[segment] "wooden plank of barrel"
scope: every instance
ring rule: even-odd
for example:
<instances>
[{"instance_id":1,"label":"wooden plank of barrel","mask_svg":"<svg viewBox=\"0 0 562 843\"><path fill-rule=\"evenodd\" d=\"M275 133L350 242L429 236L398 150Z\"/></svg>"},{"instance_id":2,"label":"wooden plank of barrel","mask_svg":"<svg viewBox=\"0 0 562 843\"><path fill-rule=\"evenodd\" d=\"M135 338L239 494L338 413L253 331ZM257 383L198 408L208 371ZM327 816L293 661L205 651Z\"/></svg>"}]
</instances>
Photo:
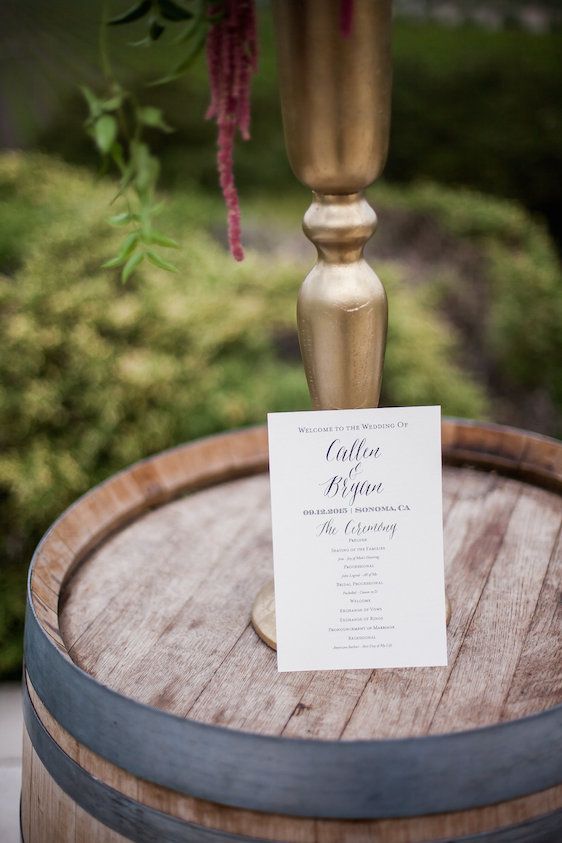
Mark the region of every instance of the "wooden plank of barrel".
<instances>
[{"instance_id":1,"label":"wooden plank of barrel","mask_svg":"<svg viewBox=\"0 0 562 843\"><path fill-rule=\"evenodd\" d=\"M37 548L30 571L25 653L25 723L21 831L25 843L112 843L116 841L282 841L286 843L340 843L364 841L415 843L432 840L525 841L540 843L562 839L562 721L557 604L562 542L562 443L502 427L445 420L443 427L446 582L452 608L448 668L278 674L274 654L255 634L250 624L251 603L272 569L266 431L261 428L220 435L169 451L137 464L85 495L56 522Z\"/></svg>"}]
</instances>

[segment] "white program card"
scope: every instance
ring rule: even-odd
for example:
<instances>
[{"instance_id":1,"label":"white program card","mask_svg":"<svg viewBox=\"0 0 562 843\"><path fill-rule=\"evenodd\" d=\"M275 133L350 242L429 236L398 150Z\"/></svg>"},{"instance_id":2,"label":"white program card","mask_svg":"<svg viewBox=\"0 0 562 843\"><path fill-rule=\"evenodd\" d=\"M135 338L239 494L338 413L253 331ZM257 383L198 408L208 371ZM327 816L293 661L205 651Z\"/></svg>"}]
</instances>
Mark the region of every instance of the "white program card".
<instances>
[{"instance_id":1,"label":"white program card","mask_svg":"<svg viewBox=\"0 0 562 843\"><path fill-rule=\"evenodd\" d=\"M442 510L441 414L439 407L392 408L274 413L268 415L278 666L280 671L429 666L447 665Z\"/></svg>"}]
</instances>

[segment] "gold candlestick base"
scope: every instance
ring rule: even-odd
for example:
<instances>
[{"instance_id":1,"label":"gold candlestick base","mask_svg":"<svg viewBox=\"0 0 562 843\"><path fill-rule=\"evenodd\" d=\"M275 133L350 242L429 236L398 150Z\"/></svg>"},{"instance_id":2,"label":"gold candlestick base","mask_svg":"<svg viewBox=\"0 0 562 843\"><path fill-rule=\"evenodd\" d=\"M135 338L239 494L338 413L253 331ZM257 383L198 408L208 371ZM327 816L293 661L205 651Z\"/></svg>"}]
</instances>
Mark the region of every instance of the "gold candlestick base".
<instances>
[{"instance_id":1,"label":"gold candlestick base","mask_svg":"<svg viewBox=\"0 0 562 843\"><path fill-rule=\"evenodd\" d=\"M262 588L259 592L254 602L251 617L253 627L260 638L271 648L277 650L274 586L273 580L269 580ZM451 614L451 605L448 597L446 594L446 624L449 625Z\"/></svg>"},{"instance_id":2,"label":"gold candlestick base","mask_svg":"<svg viewBox=\"0 0 562 843\"><path fill-rule=\"evenodd\" d=\"M276 622L275 607L274 584L273 580L270 580L261 588L256 597L253 605L251 617L252 624L259 637L272 649L276 650Z\"/></svg>"}]
</instances>

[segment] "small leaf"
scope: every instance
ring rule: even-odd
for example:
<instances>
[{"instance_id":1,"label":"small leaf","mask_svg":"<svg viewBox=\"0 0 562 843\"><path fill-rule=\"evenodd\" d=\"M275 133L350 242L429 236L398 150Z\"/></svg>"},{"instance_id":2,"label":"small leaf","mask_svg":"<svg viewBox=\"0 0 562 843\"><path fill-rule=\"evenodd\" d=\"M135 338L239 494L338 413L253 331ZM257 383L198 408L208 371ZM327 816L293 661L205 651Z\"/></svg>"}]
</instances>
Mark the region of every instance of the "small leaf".
<instances>
[{"instance_id":1,"label":"small leaf","mask_svg":"<svg viewBox=\"0 0 562 843\"><path fill-rule=\"evenodd\" d=\"M177 241L165 235L160 232L152 230L147 237L148 242L167 248L180 248L180 247Z\"/></svg>"},{"instance_id":2,"label":"small leaf","mask_svg":"<svg viewBox=\"0 0 562 843\"><path fill-rule=\"evenodd\" d=\"M128 235L123 242L122 248L119 255L122 259L127 258L131 254L139 239L139 233L136 231Z\"/></svg>"},{"instance_id":3,"label":"small leaf","mask_svg":"<svg viewBox=\"0 0 562 843\"><path fill-rule=\"evenodd\" d=\"M193 63L203 46L205 42L207 34L206 30L200 30L196 35L191 45L191 46L182 62L174 69L173 73L175 77L182 75Z\"/></svg>"},{"instance_id":4,"label":"small leaf","mask_svg":"<svg viewBox=\"0 0 562 843\"><path fill-rule=\"evenodd\" d=\"M145 37L141 39L136 41L128 42L128 46L136 48L147 48L152 45L152 41L149 36L145 36Z\"/></svg>"},{"instance_id":5,"label":"small leaf","mask_svg":"<svg viewBox=\"0 0 562 843\"><path fill-rule=\"evenodd\" d=\"M145 15L150 9L152 4L151 0L141 0L141 2L137 4L122 14L108 21L108 25L117 25L129 23L139 19Z\"/></svg>"},{"instance_id":6,"label":"small leaf","mask_svg":"<svg viewBox=\"0 0 562 843\"><path fill-rule=\"evenodd\" d=\"M86 101L90 111L90 115L95 118L102 114L102 108L100 100L96 96L89 87L85 86L81 86L81 91Z\"/></svg>"},{"instance_id":7,"label":"small leaf","mask_svg":"<svg viewBox=\"0 0 562 843\"><path fill-rule=\"evenodd\" d=\"M117 256L113 258L104 262L101 266L102 269L110 269L115 268L119 266L123 263L123 260Z\"/></svg>"},{"instance_id":8,"label":"small leaf","mask_svg":"<svg viewBox=\"0 0 562 843\"><path fill-rule=\"evenodd\" d=\"M195 7L195 13L193 18L180 34L175 42L179 44L188 42L200 30L202 25L205 30L206 28L204 24L206 20L206 0L197 0Z\"/></svg>"},{"instance_id":9,"label":"small leaf","mask_svg":"<svg viewBox=\"0 0 562 843\"><path fill-rule=\"evenodd\" d=\"M133 232L126 237L118 254L112 259L102 264L102 268L113 268L124 263L133 251L139 239L139 235L138 232Z\"/></svg>"},{"instance_id":10,"label":"small leaf","mask_svg":"<svg viewBox=\"0 0 562 843\"><path fill-rule=\"evenodd\" d=\"M184 58L174 69L171 73L165 76L148 83L148 87L163 85L175 80L184 74L192 65L204 46L207 34L207 29L197 31Z\"/></svg>"},{"instance_id":11,"label":"small leaf","mask_svg":"<svg viewBox=\"0 0 562 843\"><path fill-rule=\"evenodd\" d=\"M121 144L117 141L115 141L111 148L110 152L113 160L123 175L126 169L126 163L124 158L123 151Z\"/></svg>"},{"instance_id":12,"label":"small leaf","mask_svg":"<svg viewBox=\"0 0 562 843\"><path fill-rule=\"evenodd\" d=\"M150 250L146 252L146 256L151 263L161 269L171 272L179 272L176 266L161 257L156 253Z\"/></svg>"},{"instance_id":13,"label":"small leaf","mask_svg":"<svg viewBox=\"0 0 562 843\"><path fill-rule=\"evenodd\" d=\"M122 226L128 223L133 221L134 216L131 212L127 211L112 216L108 219L108 223L114 226Z\"/></svg>"},{"instance_id":14,"label":"small leaf","mask_svg":"<svg viewBox=\"0 0 562 843\"><path fill-rule=\"evenodd\" d=\"M96 144L102 153L107 154L111 149L116 138L117 132L117 123L114 117L108 114L104 114L96 120L93 128L94 136Z\"/></svg>"},{"instance_id":15,"label":"small leaf","mask_svg":"<svg viewBox=\"0 0 562 843\"><path fill-rule=\"evenodd\" d=\"M138 109L137 112L138 119L145 125L154 128L158 128L163 131L168 132L174 132L173 128L166 123L160 109L152 106L147 106Z\"/></svg>"},{"instance_id":16,"label":"small leaf","mask_svg":"<svg viewBox=\"0 0 562 843\"><path fill-rule=\"evenodd\" d=\"M165 27L161 25L158 21L153 21L150 26L149 32L150 40L154 42L158 40L165 30Z\"/></svg>"},{"instance_id":17,"label":"small leaf","mask_svg":"<svg viewBox=\"0 0 562 843\"><path fill-rule=\"evenodd\" d=\"M146 36L139 40L131 42L129 42L129 46L134 47L149 48L158 40L165 30L165 28L154 14L151 15L148 22L149 23L148 32Z\"/></svg>"},{"instance_id":18,"label":"small leaf","mask_svg":"<svg viewBox=\"0 0 562 843\"><path fill-rule=\"evenodd\" d=\"M157 0L160 11L163 18L170 21L175 22L188 20L193 17L193 13L183 8L171 0Z\"/></svg>"},{"instance_id":19,"label":"small leaf","mask_svg":"<svg viewBox=\"0 0 562 843\"><path fill-rule=\"evenodd\" d=\"M199 21L195 17L179 34L173 42L175 44L185 44L195 35L198 30L198 25Z\"/></svg>"},{"instance_id":20,"label":"small leaf","mask_svg":"<svg viewBox=\"0 0 562 843\"><path fill-rule=\"evenodd\" d=\"M101 106L104 111L114 111L120 108L122 104L123 100L123 93L118 93L110 98L101 102Z\"/></svg>"},{"instance_id":21,"label":"small leaf","mask_svg":"<svg viewBox=\"0 0 562 843\"><path fill-rule=\"evenodd\" d=\"M138 252L130 256L127 262L123 268L121 275L121 279L123 283L126 283L134 271L143 259L145 255L144 256L144 252Z\"/></svg>"},{"instance_id":22,"label":"small leaf","mask_svg":"<svg viewBox=\"0 0 562 843\"><path fill-rule=\"evenodd\" d=\"M132 141L130 145L134 175L134 184L137 191L141 196L145 196L154 185L157 179L159 170L159 163L157 159L151 155L149 147L144 143L137 141Z\"/></svg>"}]
</instances>

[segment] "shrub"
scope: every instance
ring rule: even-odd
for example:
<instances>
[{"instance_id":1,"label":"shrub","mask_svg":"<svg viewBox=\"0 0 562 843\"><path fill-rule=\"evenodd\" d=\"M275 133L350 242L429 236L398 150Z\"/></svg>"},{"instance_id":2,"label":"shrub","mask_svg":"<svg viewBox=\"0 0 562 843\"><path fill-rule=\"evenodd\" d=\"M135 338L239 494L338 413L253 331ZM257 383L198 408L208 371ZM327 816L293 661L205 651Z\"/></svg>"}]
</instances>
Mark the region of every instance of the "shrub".
<instances>
[{"instance_id":1,"label":"shrub","mask_svg":"<svg viewBox=\"0 0 562 843\"><path fill-rule=\"evenodd\" d=\"M478 360L472 369L479 369L479 380L503 402L511 405L505 413L509 422L538 428L555 435L562 435L562 281L558 256L545 228L515 203L485 196L466 189L453 190L430 184L421 184L407 190L388 187L375 191L378 205L395 212L400 209L412 217L418 216L439 227L442 254L433 254L427 280L433 302L456 327L467 359ZM532 406L531 395L537 404L536 412L516 409L523 401ZM501 418L502 410L495 404L494 415Z\"/></svg>"}]
</instances>

